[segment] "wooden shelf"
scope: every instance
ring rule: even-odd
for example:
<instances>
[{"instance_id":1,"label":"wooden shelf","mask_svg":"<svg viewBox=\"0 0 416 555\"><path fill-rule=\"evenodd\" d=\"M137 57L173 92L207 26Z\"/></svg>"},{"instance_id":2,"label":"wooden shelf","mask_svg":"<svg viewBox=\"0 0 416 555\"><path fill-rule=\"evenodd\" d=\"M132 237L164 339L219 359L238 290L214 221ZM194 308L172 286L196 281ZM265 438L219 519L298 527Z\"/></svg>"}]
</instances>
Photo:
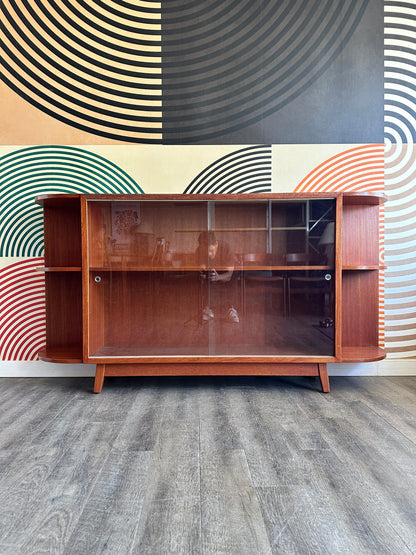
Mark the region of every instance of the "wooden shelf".
<instances>
[{"instance_id":1,"label":"wooden shelf","mask_svg":"<svg viewBox=\"0 0 416 555\"><path fill-rule=\"evenodd\" d=\"M82 268L79 266L53 267L55 266L51 267L42 267L36 268L37 271L46 272L81 272Z\"/></svg>"},{"instance_id":2,"label":"wooden shelf","mask_svg":"<svg viewBox=\"0 0 416 555\"><path fill-rule=\"evenodd\" d=\"M383 193L379 192L369 193L361 192L353 193L343 192L342 195L344 205L379 205L383 204L387 201L387 197Z\"/></svg>"},{"instance_id":3,"label":"wooden shelf","mask_svg":"<svg viewBox=\"0 0 416 555\"><path fill-rule=\"evenodd\" d=\"M341 362L368 362L383 360L386 356L384 349L376 346L359 346L345 347L345 345L342 349L342 355Z\"/></svg>"},{"instance_id":4,"label":"wooden shelf","mask_svg":"<svg viewBox=\"0 0 416 555\"><path fill-rule=\"evenodd\" d=\"M127 266L121 267L115 266L113 267L107 266L101 267L89 267L90 272L174 272L201 272L201 266ZM317 270L324 271L332 271L335 269L330 266L286 266L262 265L254 264L252 265L248 264L243 266L234 266L234 271L292 271L296 272ZM227 270L227 267L216 266L216 270L221 271ZM209 271L209 267L207 269L202 271Z\"/></svg>"},{"instance_id":5,"label":"wooden shelf","mask_svg":"<svg viewBox=\"0 0 416 555\"><path fill-rule=\"evenodd\" d=\"M39 352L38 356L40 360L47 362L64 363L83 363L82 348L72 347L63 347L61 348L47 348Z\"/></svg>"},{"instance_id":6,"label":"wooden shelf","mask_svg":"<svg viewBox=\"0 0 416 555\"><path fill-rule=\"evenodd\" d=\"M36 197L35 202L39 205L46 207L55 208L61 208L80 207L80 194L44 194Z\"/></svg>"},{"instance_id":7,"label":"wooden shelf","mask_svg":"<svg viewBox=\"0 0 416 555\"><path fill-rule=\"evenodd\" d=\"M346 265L342 267L343 272L344 271L357 271L376 270L385 269L384 265L383 267L378 265Z\"/></svg>"}]
</instances>

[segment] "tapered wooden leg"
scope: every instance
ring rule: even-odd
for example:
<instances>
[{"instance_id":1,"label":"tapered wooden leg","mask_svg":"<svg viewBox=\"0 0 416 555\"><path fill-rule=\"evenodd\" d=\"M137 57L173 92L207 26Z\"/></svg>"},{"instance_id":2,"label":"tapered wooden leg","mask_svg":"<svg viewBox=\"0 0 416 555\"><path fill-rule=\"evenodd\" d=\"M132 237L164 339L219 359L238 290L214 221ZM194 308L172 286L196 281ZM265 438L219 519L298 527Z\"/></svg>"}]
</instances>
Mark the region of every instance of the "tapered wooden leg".
<instances>
[{"instance_id":1,"label":"tapered wooden leg","mask_svg":"<svg viewBox=\"0 0 416 555\"><path fill-rule=\"evenodd\" d=\"M94 393L100 393L102 390L105 374L105 364L96 364L96 369L94 387Z\"/></svg>"},{"instance_id":2,"label":"tapered wooden leg","mask_svg":"<svg viewBox=\"0 0 416 555\"><path fill-rule=\"evenodd\" d=\"M327 364L325 363L318 363L318 371L322 388L323 392L327 393L330 392L329 379L327 369Z\"/></svg>"}]
</instances>

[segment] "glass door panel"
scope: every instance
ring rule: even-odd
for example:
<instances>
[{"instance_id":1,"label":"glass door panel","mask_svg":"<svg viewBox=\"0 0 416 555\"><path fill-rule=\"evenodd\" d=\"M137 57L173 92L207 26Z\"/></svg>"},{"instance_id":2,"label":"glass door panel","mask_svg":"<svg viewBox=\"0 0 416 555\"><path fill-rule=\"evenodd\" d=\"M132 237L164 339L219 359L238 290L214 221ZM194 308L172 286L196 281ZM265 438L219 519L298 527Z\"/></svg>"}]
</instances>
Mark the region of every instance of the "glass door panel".
<instances>
[{"instance_id":1,"label":"glass door panel","mask_svg":"<svg viewBox=\"0 0 416 555\"><path fill-rule=\"evenodd\" d=\"M272 202L271 211L271 248L273 260L278 261L285 265L318 266L333 265L333 256L328 259L328 254L331 249L333 253L334 238L335 199L301 199L288 201L280 200Z\"/></svg>"},{"instance_id":2,"label":"glass door panel","mask_svg":"<svg viewBox=\"0 0 416 555\"><path fill-rule=\"evenodd\" d=\"M219 242L227 243L236 257L236 261L241 264L259 261L266 263L268 256L269 216L268 211L269 205L269 201L242 201L237 202L216 201L212 203L211 214L211 227L215 232Z\"/></svg>"},{"instance_id":3,"label":"glass door panel","mask_svg":"<svg viewBox=\"0 0 416 555\"><path fill-rule=\"evenodd\" d=\"M328 244L333 250L334 232L326 232L330 223L333 229L334 200L315 201L255 200L246 201L116 200L89 200L87 206L89 296L89 352L91 357L218 356L254 356L333 355L334 293L333 264L329 263ZM320 260L321 269L310 269L311 261L288 262L289 249L298 254L311 254Z\"/></svg>"},{"instance_id":4,"label":"glass door panel","mask_svg":"<svg viewBox=\"0 0 416 555\"><path fill-rule=\"evenodd\" d=\"M136 269L147 269L169 267L195 269L195 254L200 233L207 230L207 206L205 202L146 201L113 201L88 201L89 264L91 268Z\"/></svg>"}]
</instances>

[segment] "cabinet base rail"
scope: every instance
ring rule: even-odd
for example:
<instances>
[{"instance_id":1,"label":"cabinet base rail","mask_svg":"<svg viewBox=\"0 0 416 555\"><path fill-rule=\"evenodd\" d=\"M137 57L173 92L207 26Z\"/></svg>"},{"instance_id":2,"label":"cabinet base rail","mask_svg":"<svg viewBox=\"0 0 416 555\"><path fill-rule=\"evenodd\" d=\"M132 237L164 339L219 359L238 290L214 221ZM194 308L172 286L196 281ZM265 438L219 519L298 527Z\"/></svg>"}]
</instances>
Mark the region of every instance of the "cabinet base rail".
<instances>
[{"instance_id":1,"label":"cabinet base rail","mask_svg":"<svg viewBox=\"0 0 416 555\"><path fill-rule=\"evenodd\" d=\"M213 364L207 363L178 363L150 364L143 363L137 364L97 364L95 376L94 393L101 393L105 377L128 376L243 376L251 375L266 376L306 376L319 377L323 393L330 392L329 380L326 363L272 363L268 364L251 362L234 364L218 363Z\"/></svg>"}]
</instances>

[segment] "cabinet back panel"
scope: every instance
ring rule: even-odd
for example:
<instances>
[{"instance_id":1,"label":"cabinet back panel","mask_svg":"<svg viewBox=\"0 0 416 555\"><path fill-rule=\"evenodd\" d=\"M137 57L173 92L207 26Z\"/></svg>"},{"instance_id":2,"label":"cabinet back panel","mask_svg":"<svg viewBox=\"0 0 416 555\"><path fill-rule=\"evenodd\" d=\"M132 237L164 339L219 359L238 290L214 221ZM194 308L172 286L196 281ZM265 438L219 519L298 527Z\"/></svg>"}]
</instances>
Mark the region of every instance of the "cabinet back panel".
<instances>
[{"instance_id":1,"label":"cabinet back panel","mask_svg":"<svg viewBox=\"0 0 416 555\"><path fill-rule=\"evenodd\" d=\"M378 304L379 297L378 292L379 283L378 278L378 271L343 271L343 289L342 294L343 304L342 327L343 345L347 347L350 346L357 346L378 345L378 327L379 323L378 318L379 311Z\"/></svg>"},{"instance_id":2,"label":"cabinet back panel","mask_svg":"<svg viewBox=\"0 0 416 555\"><path fill-rule=\"evenodd\" d=\"M348 205L344 205L343 209L342 234L342 262L343 266L354 266L377 265L379 262L379 246L378 242L379 232L379 210L378 206Z\"/></svg>"},{"instance_id":3,"label":"cabinet back panel","mask_svg":"<svg viewBox=\"0 0 416 555\"><path fill-rule=\"evenodd\" d=\"M81 266L81 231L80 208L71 209L63 208L51 208L45 207L44 227L45 243L45 265L62 267L69 266Z\"/></svg>"},{"instance_id":4,"label":"cabinet back panel","mask_svg":"<svg viewBox=\"0 0 416 555\"><path fill-rule=\"evenodd\" d=\"M77 347L81 352L82 348L82 278L80 272L54 272L45 274L46 290L46 328L47 344L48 348L73 347Z\"/></svg>"},{"instance_id":5,"label":"cabinet back panel","mask_svg":"<svg viewBox=\"0 0 416 555\"><path fill-rule=\"evenodd\" d=\"M103 290L103 297L98 300L103 305L96 308L103 313L103 341L106 346L140 346L153 347L154 354L158 354L158 348L163 355L166 346L195 345L208 345L208 330L202 328L198 319L201 313L199 273L191 272L176 276L172 272L166 276L163 272L105 272L98 287ZM91 296L91 305L99 299ZM98 285L91 284L92 289Z\"/></svg>"}]
</instances>

